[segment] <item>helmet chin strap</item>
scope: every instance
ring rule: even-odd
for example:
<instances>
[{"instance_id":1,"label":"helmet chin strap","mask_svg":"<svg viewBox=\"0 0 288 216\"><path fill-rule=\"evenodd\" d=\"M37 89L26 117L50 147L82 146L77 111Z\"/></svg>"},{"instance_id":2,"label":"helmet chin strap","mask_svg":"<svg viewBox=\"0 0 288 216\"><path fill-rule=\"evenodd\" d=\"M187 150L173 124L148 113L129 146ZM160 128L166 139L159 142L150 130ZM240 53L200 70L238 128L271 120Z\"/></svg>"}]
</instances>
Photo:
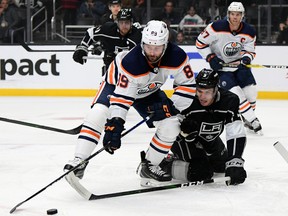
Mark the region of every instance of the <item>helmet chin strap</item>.
<instances>
[{"instance_id":1,"label":"helmet chin strap","mask_svg":"<svg viewBox=\"0 0 288 216\"><path fill-rule=\"evenodd\" d=\"M213 103L217 102L219 98L220 94L219 96L218 86L217 85L214 89L214 94Z\"/></svg>"}]
</instances>

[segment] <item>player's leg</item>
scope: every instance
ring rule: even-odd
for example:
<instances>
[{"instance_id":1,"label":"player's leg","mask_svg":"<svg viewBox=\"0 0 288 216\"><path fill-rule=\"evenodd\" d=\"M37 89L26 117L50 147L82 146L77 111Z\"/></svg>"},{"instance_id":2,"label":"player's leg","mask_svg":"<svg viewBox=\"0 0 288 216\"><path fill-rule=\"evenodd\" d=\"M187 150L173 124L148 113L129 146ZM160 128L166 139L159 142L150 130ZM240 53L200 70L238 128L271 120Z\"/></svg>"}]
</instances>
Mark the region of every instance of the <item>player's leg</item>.
<instances>
[{"instance_id":1,"label":"player's leg","mask_svg":"<svg viewBox=\"0 0 288 216\"><path fill-rule=\"evenodd\" d=\"M256 116L255 112L256 104L257 93L256 82L254 77L252 73L250 68L241 68L243 69L239 69L236 74L236 78L238 81L239 85L242 90L245 97L250 104L250 106L252 109L254 113L254 119L246 119L246 117L244 116L248 123L246 121L246 126L256 132L260 131L262 128L262 127L259 120Z\"/></svg>"},{"instance_id":2,"label":"player's leg","mask_svg":"<svg viewBox=\"0 0 288 216\"><path fill-rule=\"evenodd\" d=\"M164 158L168 153L172 145L180 131L180 123L177 116L172 116L159 121L153 123L156 128L156 132L153 137L149 145L146 155L145 160L142 161L140 175L141 177L146 178L154 179L158 181L171 181L171 175L163 171L159 165ZM147 110L148 106L151 106L153 103L162 101L168 99L166 95L163 91L159 91L155 93L144 99L136 100L133 106L138 112L143 117L148 115Z\"/></svg>"},{"instance_id":3,"label":"player's leg","mask_svg":"<svg viewBox=\"0 0 288 216\"><path fill-rule=\"evenodd\" d=\"M230 89L230 91L236 94L239 98L240 103L239 104L239 113L243 116L245 120L244 121L246 124L251 122L256 119L256 116L254 111L250 103L246 98L243 91L240 87L241 86L234 86L234 87Z\"/></svg>"},{"instance_id":4,"label":"player's leg","mask_svg":"<svg viewBox=\"0 0 288 216\"><path fill-rule=\"evenodd\" d=\"M170 166L170 170L173 178L178 180L187 181L198 181L206 179L210 179L213 175L212 165L211 167L208 157L203 149L203 146L197 141L189 142L185 141L183 137L178 136L171 149L174 156L174 160L170 164L166 164L166 166Z\"/></svg>"},{"instance_id":5,"label":"player's leg","mask_svg":"<svg viewBox=\"0 0 288 216\"><path fill-rule=\"evenodd\" d=\"M213 143L212 142L211 146L204 147L204 148L209 160L209 162L213 170L213 172L220 173L224 173L225 171L225 164L227 160L228 156L227 148L223 142L220 137L217 137Z\"/></svg>"},{"instance_id":6,"label":"player's leg","mask_svg":"<svg viewBox=\"0 0 288 216\"><path fill-rule=\"evenodd\" d=\"M64 167L64 171L70 170L77 165L90 156L93 151L98 143L108 117L109 97L113 92L116 86L103 82L100 87L91 107L84 119L83 123L82 128L78 136L77 142L74 155L74 159L69 161ZM74 171L75 175L79 178L83 178L85 168L86 168L87 163Z\"/></svg>"},{"instance_id":7,"label":"player's leg","mask_svg":"<svg viewBox=\"0 0 288 216\"><path fill-rule=\"evenodd\" d=\"M250 83L252 84L254 79L248 79L245 81L243 77L241 81L238 77L241 77L241 74L244 72L239 70L238 70L234 72L221 72L219 73L220 77L220 87L230 91L236 94L239 98L240 103L239 107L239 111L244 121L244 125L251 130L256 132L259 128L256 124L255 124L258 120L252 107L249 100L247 99L241 86L243 86L245 82L247 85ZM253 126L252 126L252 122L254 122L255 129ZM239 71L242 73L238 74ZM261 130L261 124L260 126L260 130Z\"/></svg>"}]
</instances>

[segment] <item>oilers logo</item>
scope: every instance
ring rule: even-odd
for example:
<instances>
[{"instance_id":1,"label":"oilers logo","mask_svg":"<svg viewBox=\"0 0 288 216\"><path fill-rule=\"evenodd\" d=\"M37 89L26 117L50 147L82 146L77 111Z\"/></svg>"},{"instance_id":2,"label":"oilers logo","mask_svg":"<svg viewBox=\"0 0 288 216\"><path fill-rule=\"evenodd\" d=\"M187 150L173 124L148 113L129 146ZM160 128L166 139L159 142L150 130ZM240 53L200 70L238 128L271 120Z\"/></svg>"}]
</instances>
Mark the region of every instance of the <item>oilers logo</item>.
<instances>
[{"instance_id":1,"label":"oilers logo","mask_svg":"<svg viewBox=\"0 0 288 216\"><path fill-rule=\"evenodd\" d=\"M240 53L242 49L242 44L238 42L231 42L227 44L226 44L223 49L223 52L225 56L229 57L234 56Z\"/></svg>"},{"instance_id":2,"label":"oilers logo","mask_svg":"<svg viewBox=\"0 0 288 216\"><path fill-rule=\"evenodd\" d=\"M148 83L147 85L140 89L138 89L137 94L137 95L141 95L147 93L154 92L159 89L161 89L159 88L163 85L162 84L161 82L155 82L151 83Z\"/></svg>"},{"instance_id":3,"label":"oilers logo","mask_svg":"<svg viewBox=\"0 0 288 216\"><path fill-rule=\"evenodd\" d=\"M215 139L220 135L223 130L223 122L221 121L222 122L212 123L202 122L200 129L199 136L206 141L209 142Z\"/></svg>"}]
</instances>

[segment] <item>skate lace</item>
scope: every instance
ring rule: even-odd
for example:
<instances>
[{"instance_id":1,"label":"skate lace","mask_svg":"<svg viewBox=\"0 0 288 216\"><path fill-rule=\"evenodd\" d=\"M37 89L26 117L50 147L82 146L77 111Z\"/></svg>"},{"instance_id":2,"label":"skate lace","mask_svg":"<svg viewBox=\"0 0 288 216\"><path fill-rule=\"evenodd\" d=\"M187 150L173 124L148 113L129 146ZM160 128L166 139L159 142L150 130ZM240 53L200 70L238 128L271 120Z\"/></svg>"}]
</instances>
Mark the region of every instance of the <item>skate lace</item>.
<instances>
[{"instance_id":1,"label":"skate lace","mask_svg":"<svg viewBox=\"0 0 288 216\"><path fill-rule=\"evenodd\" d=\"M164 175L165 173L161 168L161 167L155 165L153 166L149 166L149 170L153 173L160 176Z\"/></svg>"}]
</instances>

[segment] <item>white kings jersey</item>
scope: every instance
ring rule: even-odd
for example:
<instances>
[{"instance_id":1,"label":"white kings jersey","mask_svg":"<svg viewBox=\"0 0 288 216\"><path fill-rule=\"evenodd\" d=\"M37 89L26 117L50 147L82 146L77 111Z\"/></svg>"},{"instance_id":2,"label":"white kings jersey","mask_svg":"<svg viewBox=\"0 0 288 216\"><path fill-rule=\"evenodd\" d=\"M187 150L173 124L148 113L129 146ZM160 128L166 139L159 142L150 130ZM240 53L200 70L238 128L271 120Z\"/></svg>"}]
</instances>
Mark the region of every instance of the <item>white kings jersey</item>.
<instances>
[{"instance_id":1,"label":"white kings jersey","mask_svg":"<svg viewBox=\"0 0 288 216\"><path fill-rule=\"evenodd\" d=\"M135 100L147 97L160 89L167 79L172 75L174 78L173 89L174 87L174 92L171 98L176 108L181 111L189 107L193 101L196 91L194 74L191 68L187 54L182 49L176 45L169 43L165 52L161 60L158 62L156 67L150 64L142 53L142 49L139 44L130 51L124 51L118 54L115 59L110 65L105 80L110 84L117 84L114 93L110 98L110 104L111 118L116 117L120 117L124 120L126 120L126 116L129 109Z\"/></svg>"},{"instance_id":2,"label":"white kings jersey","mask_svg":"<svg viewBox=\"0 0 288 216\"><path fill-rule=\"evenodd\" d=\"M201 56L206 59L209 54L214 53L219 58L225 62L225 63L229 63L240 60L244 56L248 56L252 61L255 56L255 46L256 36L254 28L245 22L241 22L240 27L237 31L231 31L229 26L229 22L225 19L226 20L220 20L210 24L204 29L198 37L196 41L196 47Z\"/></svg>"}]
</instances>

